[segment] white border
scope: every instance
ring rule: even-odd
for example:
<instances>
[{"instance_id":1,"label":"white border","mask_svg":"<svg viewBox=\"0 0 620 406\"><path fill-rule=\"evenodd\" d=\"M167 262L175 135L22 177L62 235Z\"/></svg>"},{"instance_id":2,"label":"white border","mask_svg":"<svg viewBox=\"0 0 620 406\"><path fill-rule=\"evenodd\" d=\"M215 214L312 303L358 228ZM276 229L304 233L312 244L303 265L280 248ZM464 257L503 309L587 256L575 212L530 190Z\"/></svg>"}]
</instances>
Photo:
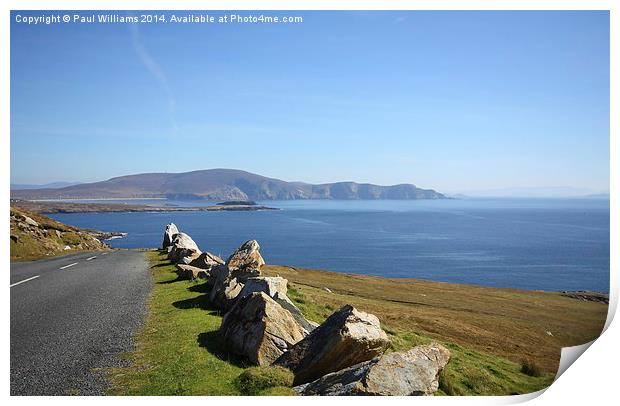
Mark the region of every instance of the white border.
<instances>
[{"instance_id":1,"label":"white border","mask_svg":"<svg viewBox=\"0 0 620 406\"><path fill-rule=\"evenodd\" d=\"M132 0L87 1L61 0L43 2L32 0L24 1L6 0L1 2L0 8L4 11L0 31L0 45L2 73L0 84L3 102L0 110L2 135L6 143L4 148L0 148L0 155L4 184L2 191L5 213L8 213L10 175L9 122L10 84L9 67L10 23L10 10L56 9L61 10L157 10L176 9L199 10L548 10L610 10L611 38L611 100L610 155L611 185L617 185L620 168L618 164L619 96L617 74L620 68L618 64L619 43L618 39L620 19L618 1L548 0L494 0L445 0L379 1L347 0L343 1L309 0L290 1L274 0L258 2L245 0L215 1L178 0L174 1L152 0L148 1ZM533 404L603 404L614 398L617 372L615 366L619 359L617 345L620 341L618 323L610 325L616 310L618 293L618 264L620 197L618 187L610 187L611 199L611 263L610 308L605 332L577 362L563 374L542 396L538 397L542 392L529 395L506 397L438 397L417 399L401 398L384 398L378 401L409 405L411 401L438 404L499 404L516 403L535 398ZM182 398L183 403L201 405L205 402L255 402L263 404L315 403L340 403L370 404L376 400L365 398L262 398L245 399L241 397L209 398ZM4 328L2 339L4 366L2 377L3 395L8 397L10 381L9 370L9 288L6 282L2 320ZM22 404L38 400L53 404L84 402L84 398L49 397L39 398L20 397L8 399L11 403ZM107 402L111 399L122 404L134 402L133 398L109 398L100 397L86 399L93 403ZM7 280L9 264L8 244L1 244L0 248L4 261ZM147 401L162 405L180 400L161 396ZM0 216L5 231L9 229L8 216Z\"/></svg>"}]
</instances>

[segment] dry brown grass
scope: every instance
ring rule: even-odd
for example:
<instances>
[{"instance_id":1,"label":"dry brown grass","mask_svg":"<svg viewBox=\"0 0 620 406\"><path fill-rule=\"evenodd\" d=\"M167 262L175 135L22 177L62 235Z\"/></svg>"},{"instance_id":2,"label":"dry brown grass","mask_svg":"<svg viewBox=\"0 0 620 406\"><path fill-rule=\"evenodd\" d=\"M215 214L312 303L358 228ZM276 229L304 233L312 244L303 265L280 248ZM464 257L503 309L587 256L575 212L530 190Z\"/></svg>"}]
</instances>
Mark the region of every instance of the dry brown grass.
<instances>
[{"instance_id":1,"label":"dry brown grass","mask_svg":"<svg viewBox=\"0 0 620 406\"><path fill-rule=\"evenodd\" d=\"M279 275L288 279L290 287L301 292L308 302L319 303L326 309L324 314L315 314L314 318L319 319L326 316L330 309L335 309L347 303L378 316L386 330L406 334L411 332L454 343L508 359L518 363L524 358L533 358L544 371L555 372L558 368L561 347L583 344L598 337L606 320L607 304L584 302L562 296L558 293L494 288L408 279L394 279L336 273L323 271L271 265L265 267L264 273L271 276Z\"/></svg>"}]
</instances>

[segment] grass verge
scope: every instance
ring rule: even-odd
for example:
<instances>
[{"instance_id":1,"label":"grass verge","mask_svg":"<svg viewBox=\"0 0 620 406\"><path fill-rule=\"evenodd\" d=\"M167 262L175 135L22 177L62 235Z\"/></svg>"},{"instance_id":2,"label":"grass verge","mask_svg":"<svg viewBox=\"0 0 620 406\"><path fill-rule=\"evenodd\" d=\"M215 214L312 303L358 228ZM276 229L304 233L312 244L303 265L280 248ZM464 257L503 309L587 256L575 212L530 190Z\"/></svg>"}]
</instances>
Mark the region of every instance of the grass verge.
<instances>
[{"instance_id":1,"label":"grass verge","mask_svg":"<svg viewBox=\"0 0 620 406\"><path fill-rule=\"evenodd\" d=\"M210 307L202 284L189 281L177 281L174 266L165 259L165 255L155 251L145 253L151 263L154 286L148 301L148 313L145 324L137 335L135 350L124 355L131 363L129 367L108 369L107 376L111 384L110 394L116 395L242 395L234 381L243 371L243 365L238 360L228 358L217 333L221 320L219 313Z\"/></svg>"},{"instance_id":2,"label":"grass verge","mask_svg":"<svg viewBox=\"0 0 620 406\"><path fill-rule=\"evenodd\" d=\"M250 367L241 359L228 355L218 333L222 318L218 311L210 307L203 282L177 280L173 266L160 251L147 251L146 254L150 262L154 285L148 301L148 314L144 325L136 337L136 346L134 351L123 354L123 358L129 360L129 366L105 370L111 385L108 394L115 395L295 395L290 387L293 375L280 368Z\"/></svg>"}]
</instances>

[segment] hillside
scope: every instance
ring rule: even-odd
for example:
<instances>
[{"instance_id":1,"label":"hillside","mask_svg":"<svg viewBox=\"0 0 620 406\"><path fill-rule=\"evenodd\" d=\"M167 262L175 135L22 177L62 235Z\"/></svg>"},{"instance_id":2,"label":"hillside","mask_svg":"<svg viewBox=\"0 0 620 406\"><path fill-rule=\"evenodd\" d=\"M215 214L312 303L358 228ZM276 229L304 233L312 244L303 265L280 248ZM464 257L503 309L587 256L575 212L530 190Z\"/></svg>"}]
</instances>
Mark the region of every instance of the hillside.
<instances>
[{"instance_id":1,"label":"hillside","mask_svg":"<svg viewBox=\"0 0 620 406\"><path fill-rule=\"evenodd\" d=\"M555 373L558 367L562 347L579 345L595 339L601 332L607 316L607 305L601 302L580 300L572 295L564 293L485 287L476 285L458 284L406 278L387 278L372 276L336 273L321 270L272 265L266 265L264 271L265 276L283 276L298 293L296 299L303 299L300 308L315 321L319 321L344 303L349 303L377 315L385 328L406 341L408 334L414 333L439 340L444 340L519 363L524 358L534 359L543 370Z\"/></svg>"},{"instance_id":2,"label":"hillside","mask_svg":"<svg viewBox=\"0 0 620 406\"><path fill-rule=\"evenodd\" d=\"M99 182L80 184L62 188L55 188L20 190L11 190L11 199L90 199L113 198L159 198L182 199L239 200L281 200L304 199L342 199L346 200L369 199L443 199L444 195L431 189L422 189L410 184L403 184L388 186L350 182L341 182L315 185L301 182L290 182L262 176L239 170L223 169L213 169L181 173L150 173L122 176Z\"/></svg>"},{"instance_id":3,"label":"hillside","mask_svg":"<svg viewBox=\"0 0 620 406\"><path fill-rule=\"evenodd\" d=\"M101 240L107 238L113 234L79 229L61 223L44 216L11 205L10 212L10 260L32 260L84 250L96 250L107 249L107 247Z\"/></svg>"}]
</instances>

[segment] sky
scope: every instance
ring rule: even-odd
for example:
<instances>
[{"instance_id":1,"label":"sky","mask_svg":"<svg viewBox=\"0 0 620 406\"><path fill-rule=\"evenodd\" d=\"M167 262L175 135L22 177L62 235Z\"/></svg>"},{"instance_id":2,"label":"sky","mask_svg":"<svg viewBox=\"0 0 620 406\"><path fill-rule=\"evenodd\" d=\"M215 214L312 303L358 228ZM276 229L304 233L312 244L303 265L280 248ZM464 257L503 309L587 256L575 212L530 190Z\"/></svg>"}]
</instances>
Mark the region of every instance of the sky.
<instances>
[{"instance_id":1,"label":"sky","mask_svg":"<svg viewBox=\"0 0 620 406\"><path fill-rule=\"evenodd\" d=\"M151 172L178 172L214 168L236 168L289 181L318 183L348 180L381 184L409 183L446 192L515 188L568 187L597 192L609 191L609 14L605 12L449 12L407 11L389 12L263 12L265 16L303 16L303 23L273 24L77 24L30 25L16 22L16 16L39 16L56 12L13 12L11 18L11 183L43 183L61 181L91 182L129 174ZM166 12L166 19L189 12ZM203 12L217 18L225 12Z\"/></svg>"}]
</instances>

